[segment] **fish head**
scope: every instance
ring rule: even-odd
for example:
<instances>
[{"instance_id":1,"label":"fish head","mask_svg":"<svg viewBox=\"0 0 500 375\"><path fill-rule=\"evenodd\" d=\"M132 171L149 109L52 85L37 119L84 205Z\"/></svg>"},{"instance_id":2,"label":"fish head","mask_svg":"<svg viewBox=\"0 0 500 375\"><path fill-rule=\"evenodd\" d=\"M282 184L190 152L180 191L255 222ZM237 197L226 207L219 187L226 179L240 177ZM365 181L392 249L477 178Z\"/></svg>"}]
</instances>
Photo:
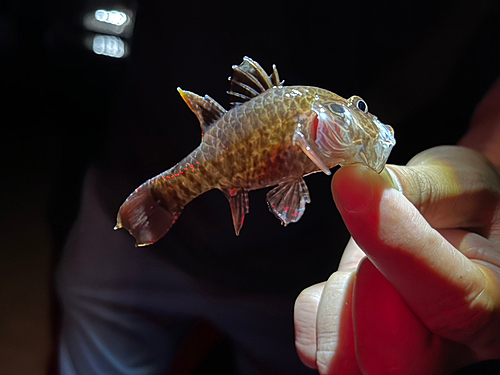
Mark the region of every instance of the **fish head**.
<instances>
[{"instance_id":1,"label":"fish head","mask_svg":"<svg viewBox=\"0 0 500 375\"><path fill-rule=\"evenodd\" d=\"M394 131L391 126L384 124L375 116L368 112L368 107L365 101L357 96L353 96L347 100L334 94L329 96L323 97L318 96L312 105L312 110L317 114L312 131L312 137L318 150L326 160L334 160L335 164L345 165L357 163L361 163L380 173L383 169L392 149L395 144Z\"/></svg>"}]
</instances>

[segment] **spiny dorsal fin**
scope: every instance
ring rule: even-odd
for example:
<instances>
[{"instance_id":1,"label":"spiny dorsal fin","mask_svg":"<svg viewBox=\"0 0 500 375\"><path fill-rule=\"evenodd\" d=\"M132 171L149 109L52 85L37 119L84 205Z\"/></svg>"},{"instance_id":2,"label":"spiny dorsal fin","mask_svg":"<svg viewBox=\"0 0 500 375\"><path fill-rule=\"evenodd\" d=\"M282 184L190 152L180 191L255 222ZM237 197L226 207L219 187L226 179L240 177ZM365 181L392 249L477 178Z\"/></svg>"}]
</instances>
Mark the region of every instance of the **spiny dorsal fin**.
<instances>
[{"instance_id":1,"label":"spiny dorsal fin","mask_svg":"<svg viewBox=\"0 0 500 375\"><path fill-rule=\"evenodd\" d=\"M179 86L177 89L183 99L199 120L202 131L202 135L204 135L210 126L215 122L227 112L222 106L209 96L207 94L203 97L189 91L182 90Z\"/></svg>"},{"instance_id":2,"label":"spiny dorsal fin","mask_svg":"<svg viewBox=\"0 0 500 375\"><path fill-rule=\"evenodd\" d=\"M275 86L281 86L284 81L280 82L278 72L275 65L273 65L273 72L269 77L264 69L255 61L248 57L244 57L242 64L233 66L233 74L229 79L231 83L231 90L227 92L230 96L231 107L236 106L250 99Z\"/></svg>"}]
</instances>

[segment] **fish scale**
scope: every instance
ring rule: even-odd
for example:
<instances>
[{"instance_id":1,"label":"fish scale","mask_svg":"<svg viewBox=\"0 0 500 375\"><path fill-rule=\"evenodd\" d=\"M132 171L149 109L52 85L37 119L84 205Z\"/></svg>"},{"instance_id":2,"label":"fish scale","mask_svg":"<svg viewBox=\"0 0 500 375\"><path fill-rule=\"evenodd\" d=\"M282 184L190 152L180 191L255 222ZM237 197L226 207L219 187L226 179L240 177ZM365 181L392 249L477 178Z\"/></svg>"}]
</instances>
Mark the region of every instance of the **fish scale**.
<instances>
[{"instance_id":1,"label":"fish scale","mask_svg":"<svg viewBox=\"0 0 500 375\"><path fill-rule=\"evenodd\" d=\"M219 189L225 194L230 203L236 235L240 232L245 215L249 211L248 191L276 185L280 185L268 193L267 199L270 210L286 225L300 219L310 198L303 176L320 171L330 174L329 169L340 164L364 163L377 172L381 171L395 142L392 128L383 124L374 116L368 113L366 103L356 96L347 100L327 90L308 86L282 86L275 66L271 77L252 59L245 57L243 63L234 67L230 95L235 100L231 109L227 111L207 95L202 97L188 91L178 89L183 99L199 119L203 134L201 144L191 153L173 167L144 183L127 198L118 212L116 229L125 227L136 239L138 247L152 244L168 232L177 219L185 205L198 196L212 189Z\"/></svg>"}]
</instances>

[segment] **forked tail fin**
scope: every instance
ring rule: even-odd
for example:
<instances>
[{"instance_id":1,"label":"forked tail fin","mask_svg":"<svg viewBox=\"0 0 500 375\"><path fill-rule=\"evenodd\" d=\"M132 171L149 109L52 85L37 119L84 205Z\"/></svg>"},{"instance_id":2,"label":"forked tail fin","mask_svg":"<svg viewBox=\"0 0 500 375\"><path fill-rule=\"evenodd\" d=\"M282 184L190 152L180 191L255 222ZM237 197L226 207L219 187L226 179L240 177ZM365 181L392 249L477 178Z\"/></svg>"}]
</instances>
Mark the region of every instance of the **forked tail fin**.
<instances>
[{"instance_id":1,"label":"forked tail fin","mask_svg":"<svg viewBox=\"0 0 500 375\"><path fill-rule=\"evenodd\" d=\"M117 217L117 222L115 229L126 228L136 240L136 246L145 246L153 244L167 233L176 221L184 206L178 201L177 197L166 198L156 190L154 185L147 181L134 191L126 200L120 208Z\"/></svg>"}]
</instances>

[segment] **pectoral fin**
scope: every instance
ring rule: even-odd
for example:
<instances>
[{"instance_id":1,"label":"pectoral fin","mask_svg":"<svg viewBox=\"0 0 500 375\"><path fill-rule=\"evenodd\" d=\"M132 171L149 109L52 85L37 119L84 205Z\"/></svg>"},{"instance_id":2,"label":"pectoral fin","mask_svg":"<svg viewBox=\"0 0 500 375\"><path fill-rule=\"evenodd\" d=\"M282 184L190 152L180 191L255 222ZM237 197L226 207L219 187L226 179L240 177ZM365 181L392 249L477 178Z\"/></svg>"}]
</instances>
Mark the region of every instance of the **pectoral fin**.
<instances>
[{"instance_id":1,"label":"pectoral fin","mask_svg":"<svg viewBox=\"0 0 500 375\"><path fill-rule=\"evenodd\" d=\"M299 180L281 184L267 193L267 201L269 208L282 223L285 226L292 222L296 222L300 219L304 212L306 203L310 203L310 198L307 186L301 177Z\"/></svg>"},{"instance_id":2,"label":"pectoral fin","mask_svg":"<svg viewBox=\"0 0 500 375\"><path fill-rule=\"evenodd\" d=\"M224 189L223 192L229 201L232 213L233 222L236 235L238 235L243 225L245 214L249 212L249 206L248 191L241 189Z\"/></svg>"},{"instance_id":3,"label":"pectoral fin","mask_svg":"<svg viewBox=\"0 0 500 375\"><path fill-rule=\"evenodd\" d=\"M327 175L332 174L328 167L319 156L311 147L302 132L296 130L293 140L294 144L299 146L302 150L311 160L319 168Z\"/></svg>"}]
</instances>

